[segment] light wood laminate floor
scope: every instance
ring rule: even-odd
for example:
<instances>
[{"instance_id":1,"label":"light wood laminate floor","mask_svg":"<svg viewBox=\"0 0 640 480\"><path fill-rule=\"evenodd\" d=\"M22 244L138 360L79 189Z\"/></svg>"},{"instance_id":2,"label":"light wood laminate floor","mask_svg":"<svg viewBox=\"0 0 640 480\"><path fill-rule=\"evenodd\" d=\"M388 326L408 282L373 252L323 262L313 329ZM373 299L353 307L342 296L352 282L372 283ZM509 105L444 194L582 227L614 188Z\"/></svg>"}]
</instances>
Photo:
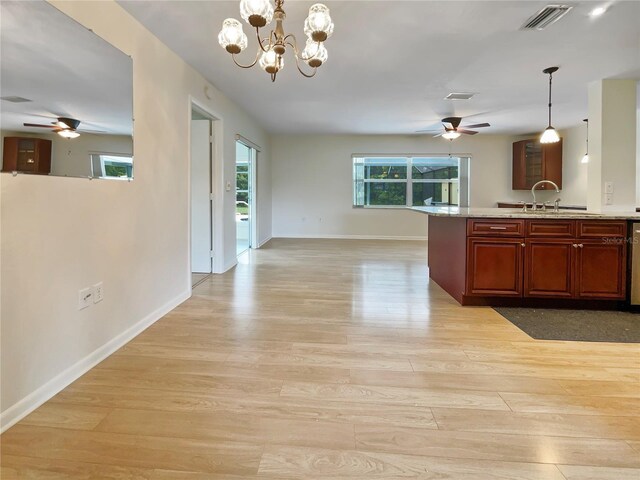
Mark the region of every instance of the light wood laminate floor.
<instances>
[{"instance_id":1,"label":"light wood laminate floor","mask_svg":"<svg viewBox=\"0 0 640 480\"><path fill-rule=\"evenodd\" d=\"M290 479L319 479L590 480L640 480L640 367L638 345L542 341L533 340L489 308L462 308L427 278L425 243L419 242L279 239L256 251L251 251L233 271L207 279L195 289L194 296L1 436L1 479L30 478L189 480Z\"/></svg>"}]
</instances>

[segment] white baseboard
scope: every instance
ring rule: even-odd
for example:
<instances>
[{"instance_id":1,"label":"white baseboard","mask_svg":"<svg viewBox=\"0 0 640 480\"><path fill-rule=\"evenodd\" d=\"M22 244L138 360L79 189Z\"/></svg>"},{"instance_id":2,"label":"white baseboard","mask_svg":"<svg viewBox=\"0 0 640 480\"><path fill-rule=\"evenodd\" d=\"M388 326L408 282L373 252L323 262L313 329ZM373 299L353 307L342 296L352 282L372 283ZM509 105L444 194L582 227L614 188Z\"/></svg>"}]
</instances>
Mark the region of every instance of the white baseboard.
<instances>
[{"instance_id":1,"label":"white baseboard","mask_svg":"<svg viewBox=\"0 0 640 480\"><path fill-rule=\"evenodd\" d=\"M427 240L426 236L391 236L369 235L327 235L319 234L311 235L289 234L282 235L276 235L272 238L311 239L349 239L372 240L400 240L423 241Z\"/></svg>"},{"instance_id":2,"label":"white baseboard","mask_svg":"<svg viewBox=\"0 0 640 480\"><path fill-rule=\"evenodd\" d=\"M69 385L110 355L123 346L169 312L189 298L192 292L188 290L145 317L141 320L58 375L4 411L0 415L0 433L5 431Z\"/></svg>"},{"instance_id":3,"label":"white baseboard","mask_svg":"<svg viewBox=\"0 0 640 480\"><path fill-rule=\"evenodd\" d=\"M274 237L270 236L266 238L260 241L259 240L258 247L256 248L260 248L269 242Z\"/></svg>"}]
</instances>

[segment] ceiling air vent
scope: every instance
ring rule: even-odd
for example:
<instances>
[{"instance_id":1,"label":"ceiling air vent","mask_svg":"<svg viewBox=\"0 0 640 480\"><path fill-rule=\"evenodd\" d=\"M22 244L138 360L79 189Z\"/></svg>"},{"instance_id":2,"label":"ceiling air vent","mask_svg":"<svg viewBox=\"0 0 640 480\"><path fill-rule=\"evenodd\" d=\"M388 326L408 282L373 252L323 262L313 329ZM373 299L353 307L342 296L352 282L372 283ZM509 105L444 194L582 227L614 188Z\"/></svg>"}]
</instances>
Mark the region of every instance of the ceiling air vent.
<instances>
[{"instance_id":1,"label":"ceiling air vent","mask_svg":"<svg viewBox=\"0 0 640 480\"><path fill-rule=\"evenodd\" d=\"M1 100L7 101L13 103L18 103L31 102L32 100L17 96L6 96L4 97L0 97Z\"/></svg>"},{"instance_id":2,"label":"ceiling air vent","mask_svg":"<svg viewBox=\"0 0 640 480\"><path fill-rule=\"evenodd\" d=\"M452 92L445 97L445 99L456 100L467 100L473 97L475 93L473 93Z\"/></svg>"},{"instance_id":3,"label":"ceiling air vent","mask_svg":"<svg viewBox=\"0 0 640 480\"><path fill-rule=\"evenodd\" d=\"M521 30L541 30L555 22L561 18L574 7L567 5L547 5L547 6L530 18L522 25Z\"/></svg>"}]
</instances>

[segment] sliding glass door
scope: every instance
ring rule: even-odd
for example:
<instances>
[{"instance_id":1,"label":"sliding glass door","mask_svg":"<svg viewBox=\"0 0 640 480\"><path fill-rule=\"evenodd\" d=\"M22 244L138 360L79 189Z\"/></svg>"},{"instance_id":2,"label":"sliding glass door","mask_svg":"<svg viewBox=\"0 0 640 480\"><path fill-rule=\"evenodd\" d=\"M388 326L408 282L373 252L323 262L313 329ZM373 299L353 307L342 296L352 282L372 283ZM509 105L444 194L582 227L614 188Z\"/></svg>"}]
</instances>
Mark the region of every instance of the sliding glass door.
<instances>
[{"instance_id":1,"label":"sliding glass door","mask_svg":"<svg viewBox=\"0 0 640 480\"><path fill-rule=\"evenodd\" d=\"M253 171L255 156L255 150L241 142L237 140L236 145L236 219L237 241L237 254L239 255L247 251L252 245L253 199Z\"/></svg>"}]
</instances>

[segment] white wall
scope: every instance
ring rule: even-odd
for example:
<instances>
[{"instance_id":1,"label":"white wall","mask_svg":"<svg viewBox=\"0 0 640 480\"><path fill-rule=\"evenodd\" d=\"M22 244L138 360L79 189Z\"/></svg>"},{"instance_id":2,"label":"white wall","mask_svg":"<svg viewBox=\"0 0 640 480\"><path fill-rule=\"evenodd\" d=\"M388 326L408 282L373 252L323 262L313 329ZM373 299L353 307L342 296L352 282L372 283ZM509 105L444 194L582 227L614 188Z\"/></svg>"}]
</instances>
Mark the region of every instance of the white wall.
<instances>
[{"instance_id":1,"label":"white wall","mask_svg":"<svg viewBox=\"0 0 640 480\"><path fill-rule=\"evenodd\" d=\"M395 209L352 209L352 154L448 154L471 155L469 202L471 207L494 207L498 201L532 200L529 191L512 191L512 136L480 134L472 137L463 136L451 143L439 138L427 136L384 136L344 135L324 136L276 135L272 139L273 225L273 236L278 237L341 237L424 237L426 233L426 217L417 213ZM583 132L577 127L560 133L564 136L564 187L561 196L564 203L585 204L586 172L581 167Z\"/></svg>"},{"instance_id":2,"label":"white wall","mask_svg":"<svg viewBox=\"0 0 640 480\"><path fill-rule=\"evenodd\" d=\"M2 145L4 145L4 137L9 136L43 138L52 141L51 166L51 175L62 176L88 177L92 175L89 153L114 153L126 155L133 155L131 136L117 135L110 135L83 133L75 139L66 139L56 134L41 135L32 133L9 131L1 131ZM135 175L135 162L134 164L134 177Z\"/></svg>"},{"instance_id":3,"label":"white wall","mask_svg":"<svg viewBox=\"0 0 640 480\"><path fill-rule=\"evenodd\" d=\"M226 192L222 187L226 181L234 182L235 135L239 133L261 146L261 187L259 191L260 239L270 236L270 186L268 137L259 126L114 2L54 1L55 6L133 57L134 85L135 178L134 182L90 181L82 179L2 174L0 178L2 284L1 327L1 422L4 428L46 399L142 329L190 295L189 231L189 143L190 95L223 121L222 138L217 140L223 165L214 185L218 217L224 238L224 263L228 266L235 264L235 191ZM103 280L105 300L82 311L76 310L79 289Z\"/></svg>"}]
</instances>

